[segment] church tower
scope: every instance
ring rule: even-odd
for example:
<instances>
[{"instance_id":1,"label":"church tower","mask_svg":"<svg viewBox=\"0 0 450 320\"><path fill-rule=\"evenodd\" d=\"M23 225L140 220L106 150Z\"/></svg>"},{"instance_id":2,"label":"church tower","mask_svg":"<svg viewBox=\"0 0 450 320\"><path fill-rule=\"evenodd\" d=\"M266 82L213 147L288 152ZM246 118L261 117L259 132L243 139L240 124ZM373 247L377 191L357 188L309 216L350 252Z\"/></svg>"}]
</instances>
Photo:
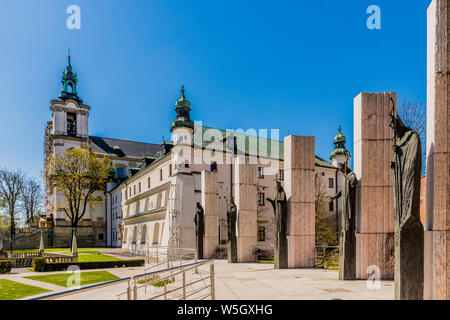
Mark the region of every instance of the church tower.
<instances>
[{"instance_id":1,"label":"church tower","mask_svg":"<svg viewBox=\"0 0 450 320\"><path fill-rule=\"evenodd\" d=\"M56 100L52 100L50 108L52 115L52 120L48 122L45 130L44 143L44 166L50 156L57 153L61 154L68 148L84 146L89 147L88 119L90 107L84 104L82 99L79 97L77 89L78 81L77 74L72 71L71 58L69 54L68 59L68 64L62 75L62 88L61 92ZM47 189L47 215L53 215L55 225L65 222L65 215L57 206L58 200L53 190Z\"/></svg>"},{"instance_id":2,"label":"church tower","mask_svg":"<svg viewBox=\"0 0 450 320\"><path fill-rule=\"evenodd\" d=\"M334 141L335 148L334 149L331 153L331 157L332 163L335 167L339 167L340 164L344 164L349 161L351 156L349 151L346 149L345 145L346 141L346 137L342 134L342 130L341 126L339 126L338 131L339 131L337 135L335 136Z\"/></svg>"},{"instance_id":3,"label":"church tower","mask_svg":"<svg viewBox=\"0 0 450 320\"><path fill-rule=\"evenodd\" d=\"M78 79L76 73L73 73L71 63L71 57L68 55L68 64L62 75L62 90L58 97L59 99L51 101L52 121L52 127L51 134L71 137L72 142L75 138L86 139L89 137L88 130L88 119L90 107L83 104L83 100L79 97L77 89Z\"/></svg>"},{"instance_id":4,"label":"church tower","mask_svg":"<svg viewBox=\"0 0 450 320\"><path fill-rule=\"evenodd\" d=\"M171 128L174 145L191 145L193 141L194 126L194 122L190 118L191 105L189 101L185 96L184 84L181 89L181 97L177 100L175 104L176 118L171 124Z\"/></svg>"}]
</instances>

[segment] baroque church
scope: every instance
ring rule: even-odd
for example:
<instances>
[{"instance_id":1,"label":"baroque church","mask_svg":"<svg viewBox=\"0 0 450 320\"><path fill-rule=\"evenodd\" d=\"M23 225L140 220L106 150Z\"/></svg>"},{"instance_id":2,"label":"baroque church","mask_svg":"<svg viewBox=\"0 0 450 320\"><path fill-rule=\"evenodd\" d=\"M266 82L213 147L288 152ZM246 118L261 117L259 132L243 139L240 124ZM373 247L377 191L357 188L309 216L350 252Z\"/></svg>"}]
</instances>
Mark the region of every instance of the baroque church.
<instances>
[{"instance_id":1,"label":"baroque church","mask_svg":"<svg viewBox=\"0 0 450 320\"><path fill-rule=\"evenodd\" d=\"M68 148L87 147L102 156L110 158L114 165L114 178L108 183L107 190L99 190L98 194L104 198L102 205L90 209L77 230L77 240L80 246L113 246L136 252L155 246L165 246L195 248L195 229L194 218L198 202L205 210L205 256L212 256L217 249L227 244L227 212L232 198L238 203L249 202L249 215L248 230L236 230L246 234L249 249L272 250L275 230L273 208L267 199L275 196L276 181L284 183L283 156L283 141L259 136L252 133L206 127L190 118L191 105L182 86L180 98L175 102L175 120L171 123L172 141L163 141L159 144L137 142L89 135L89 113L92 108L84 103L77 90L78 79L69 56L67 66L62 76L62 90L57 99L51 101L51 120L47 123L44 140L44 162L54 153L61 153ZM341 174L337 167L349 161L350 154L345 147L345 137L339 128L330 157L331 162L316 156L315 165L316 190L323 192L326 199L330 199L341 190ZM65 201L63 197L47 186L46 191L46 218L43 224L52 231L52 246L70 246L71 225L62 208ZM327 200L326 214L339 220L341 206L338 200ZM245 199L236 193L236 185L246 185Z\"/></svg>"}]
</instances>

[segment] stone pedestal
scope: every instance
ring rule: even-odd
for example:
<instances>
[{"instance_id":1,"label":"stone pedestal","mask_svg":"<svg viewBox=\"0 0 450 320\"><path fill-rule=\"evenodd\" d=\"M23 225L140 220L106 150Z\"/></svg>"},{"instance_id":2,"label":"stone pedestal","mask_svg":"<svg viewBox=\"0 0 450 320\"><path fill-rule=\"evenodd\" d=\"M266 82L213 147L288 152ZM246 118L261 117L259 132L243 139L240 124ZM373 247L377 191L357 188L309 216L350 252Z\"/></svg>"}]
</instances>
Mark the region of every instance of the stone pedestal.
<instances>
[{"instance_id":1,"label":"stone pedestal","mask_svg":"<svg viewBox=\"0 0 450 320\"><path fill-rule=\"evenodd\" d=\"M450 112L449 103L450 99L449 80L449 60L450 0L434 0L428 10L428 59L427 104L427 188L426 195L427 217L425 239L425 246L424 299L450 300Z\"/></svg>"},{"instance_id":2,"label":"stone pedestal","mask_svg":"<svg viewBox=\"0 0 450 320\"><path fill-rule=\"evenodd\" d=\"M315 137L295 136L292 135L285 138L284 143L284 170L285 178L284 187L288 204L287 235L288 247L288 268L309 268L314 267L315 263L315 182L314 178L315 158Z\"/></svg>"},{"instance_id":3,"label":"stone pedestal","mask_svg":"<svg viewBox=\"0 0 450 320\"><path fill-rule=\"evenodd\" d=\"M201 191L202 189L201 203L204 210L205 228L205 233L203 241L203 252L204 258L212 258L219 243L218 235L219 221L218 217L219 215L219 198L217 176L217 172L203 171L201 173Z\"/></svg>"},{"instance_id":4,"label":"stone pedestal","mask_svg":"<svg viewBox=\"0 0 450 320\"><path fill-rule=\"evenodd\" d=\"M366 279L372 275L375 267L379 268L381 279L390 280L394 279L394 242L393 181L392 170L390 166L393 160L392 131L389 125L388 116L391 110L390 97L396 102L396 93L361 93L354 100L354 170L358 180L356 196L356 279Z\"/></svg>"},{"instance_id":5,"label":"stone pedestal","mask_svg":"<svg viewBox=\"0 0 450 320\"><path fill-rule=\"evenodd\" d=\"M235 160L234 191L237 210L237 259L240 263L256 261L257 229L257 165L253 164L249 164L245 162L245 158L238 156Z\"/></svg>"},{"instance_id":6,"label":"stone pedestal","mask_svg":"<svg viewBox=\"0 0 450 320\"><path fill-rule=\"evenodd\" d=\"M341 231L339 251L340 255L339 266L339 280L355 280L356 276L356 243L355 228L354 219L351 219L351 222L349 224L349 230L344 232Z\"/></svg>"}]
</instances>

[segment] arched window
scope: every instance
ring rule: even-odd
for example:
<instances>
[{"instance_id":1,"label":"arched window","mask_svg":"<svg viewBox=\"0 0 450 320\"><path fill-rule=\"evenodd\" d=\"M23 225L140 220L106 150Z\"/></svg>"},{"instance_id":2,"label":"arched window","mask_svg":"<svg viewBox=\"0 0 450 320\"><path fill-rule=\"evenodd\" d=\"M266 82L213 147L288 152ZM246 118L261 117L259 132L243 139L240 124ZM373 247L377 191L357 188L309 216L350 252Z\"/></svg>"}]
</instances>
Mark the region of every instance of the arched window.
<instances>
[{"instance_id":1,"label":"arched window","mask_svg":"<svg viewBox=\"0 0 450 320\"><path fill-rule=\"evenodd\" d=\"M147 225L144 225L143 228L141 238L141 244L145 244L146 243L147 231Z\"/></svg>"},{"instance_id":2,"label":"arched window","mask_svg":"<svg viewBox=\"0 0 450 320\"><path fill-rule=\"evenodd\" d=\"M153 239L152 244L158 244L159 236L159 223L155 223L154 228L153 235Z\"/></svg>"},{"instance_id":3,"label":"arched window","mask_svg":"<svg viewBox=\"0 0 450 320\"><path fill-rule=\"evenodd\" d=\"M68 91L69 93L73 93L73 86L72 82L68 82Z\"/></svg>"}]
</instances>

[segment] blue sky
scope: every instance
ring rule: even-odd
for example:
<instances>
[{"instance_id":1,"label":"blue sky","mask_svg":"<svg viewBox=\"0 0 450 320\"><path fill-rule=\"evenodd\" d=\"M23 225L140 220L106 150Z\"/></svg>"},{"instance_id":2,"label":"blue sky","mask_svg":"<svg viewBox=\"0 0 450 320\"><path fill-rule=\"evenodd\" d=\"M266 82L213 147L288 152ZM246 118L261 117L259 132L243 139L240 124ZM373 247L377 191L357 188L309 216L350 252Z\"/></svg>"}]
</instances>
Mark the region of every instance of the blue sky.
<instances>
[{"instance_id":1,"label":"blue sky","mask_svg":"<svg viewBox=\"0 0 450 320\"><path fill-rule=\"evenodd\" d=\"M397 91L400 100L426 101L426 9L431 1L415 0L278 1L146 0L84 0L2 0L0 12L0 32L2 43L0 55L0 166L19 168L33 176L39 176L43 165L43 135L46 122L50 120L50 100L57 98L61 88L61 74L67 63L67 50L71 48L73 66L79 77L79 92L85 103L92 107L90 115L90 135L160 143L163 137L170 138L170 123L175 115L173 102L179 97L180 84L184 83L192 106L191 119L203 121L204 125L223 129L278 128L281 134L316 135L316 154L328 159L338 125L342 124L349 150L353 152L353 98L360 92ZM73 3L81 8L81 30L68 30L66 8ZM368 30L366 8L374 4L381 8L381 30Z\"/></svg>"}]
</instances>

